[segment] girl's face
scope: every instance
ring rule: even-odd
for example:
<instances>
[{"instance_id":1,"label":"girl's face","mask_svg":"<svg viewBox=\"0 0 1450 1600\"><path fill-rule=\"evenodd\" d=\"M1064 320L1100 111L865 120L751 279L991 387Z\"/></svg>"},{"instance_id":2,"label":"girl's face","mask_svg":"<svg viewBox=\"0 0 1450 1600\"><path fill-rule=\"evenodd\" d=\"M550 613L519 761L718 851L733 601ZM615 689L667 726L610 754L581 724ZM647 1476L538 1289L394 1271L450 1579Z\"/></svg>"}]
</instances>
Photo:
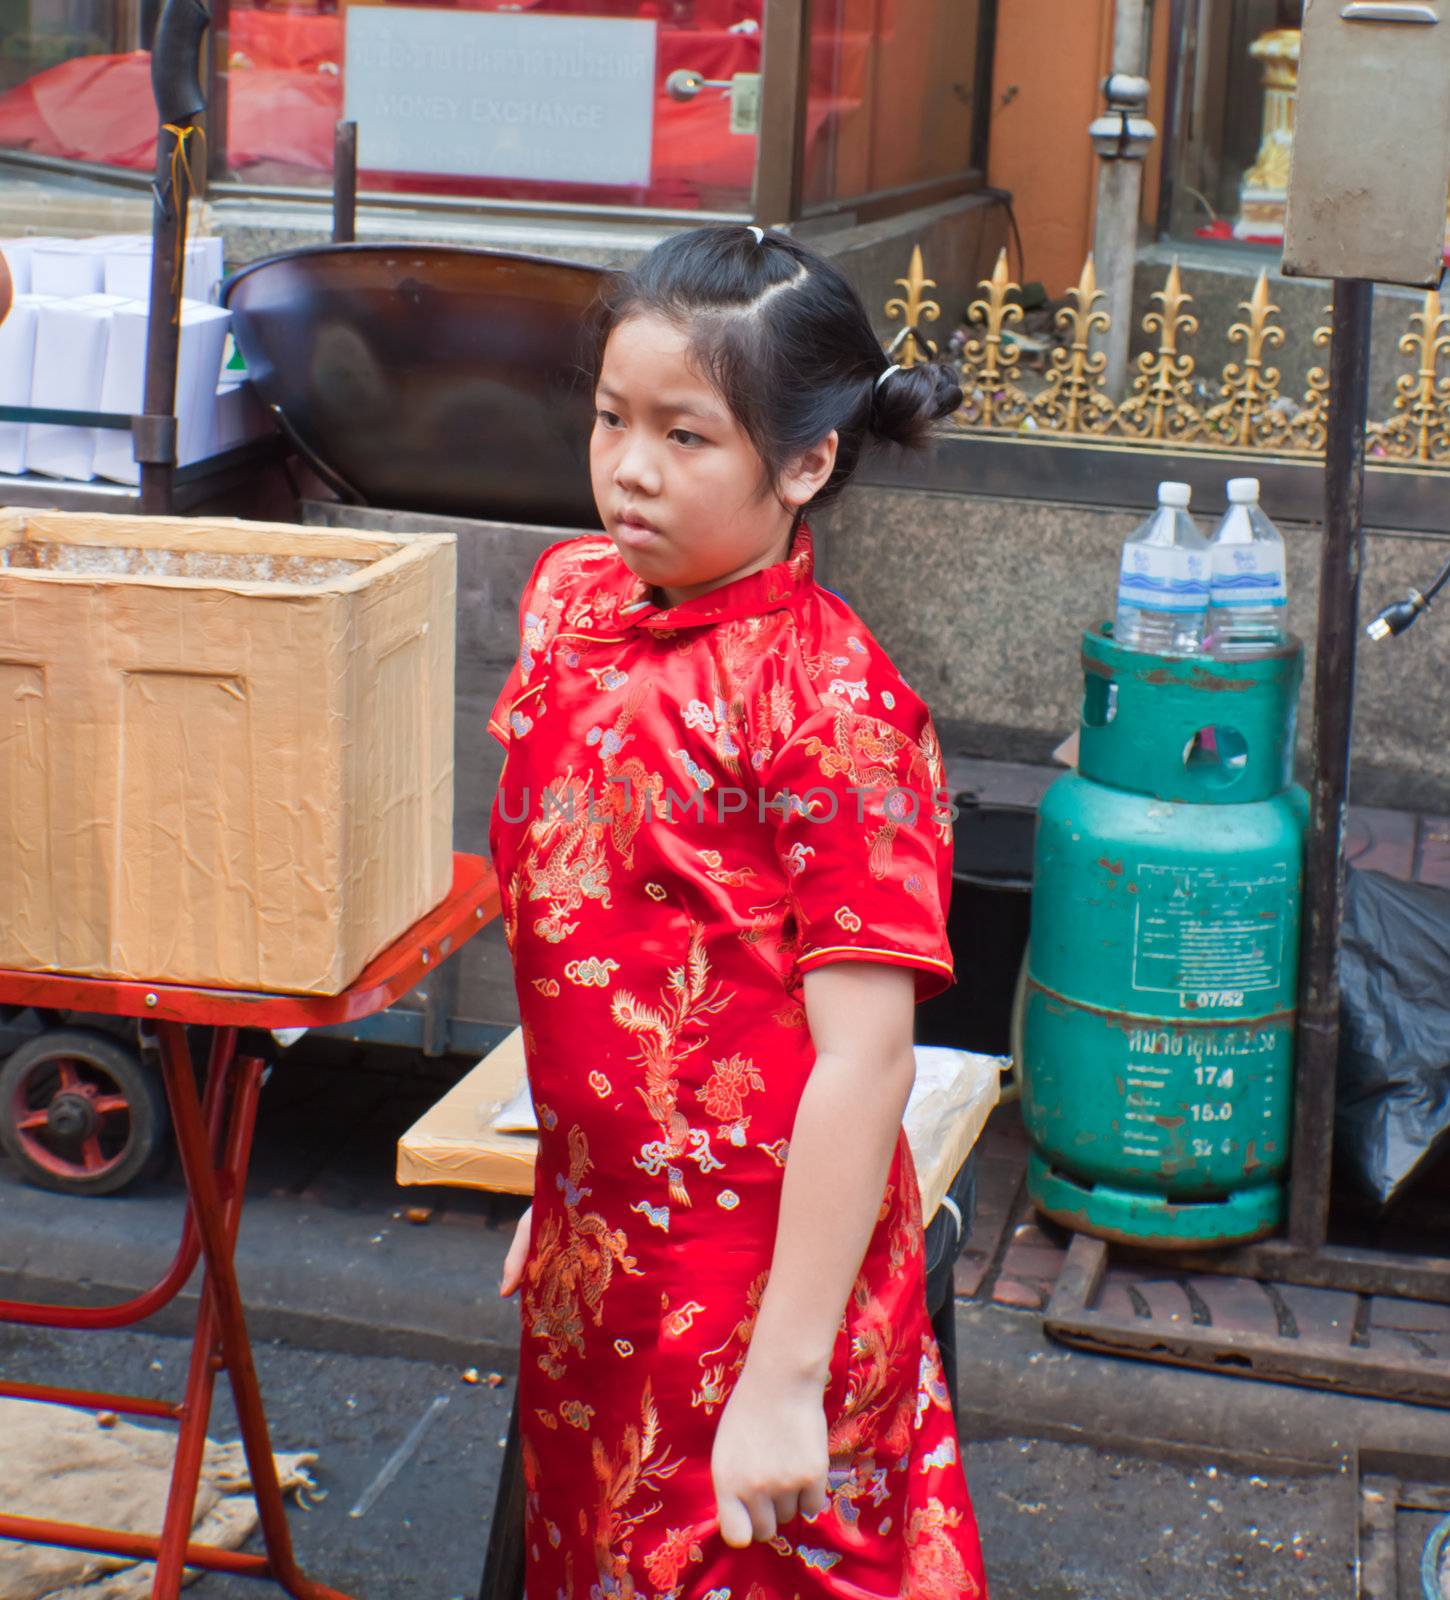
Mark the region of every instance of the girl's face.
<instances>
[{"instance_id":1,"label":"girl's face","mask_svg":"<svg viewBox=\"0 0 1450 1600\"><path fill-rule=\"evenodd\" d=\"M628 568L658 591L667 606L701 594L785 559L795 508L809 500L829 476L835 455L835 434L792 465L773 489L759 454L721 397L690 361L687 336L669 320L641 314L622 321L608 338L596 392L596 418L590 445L592 487L602 522Z\"/></svg>"}]
</instances>

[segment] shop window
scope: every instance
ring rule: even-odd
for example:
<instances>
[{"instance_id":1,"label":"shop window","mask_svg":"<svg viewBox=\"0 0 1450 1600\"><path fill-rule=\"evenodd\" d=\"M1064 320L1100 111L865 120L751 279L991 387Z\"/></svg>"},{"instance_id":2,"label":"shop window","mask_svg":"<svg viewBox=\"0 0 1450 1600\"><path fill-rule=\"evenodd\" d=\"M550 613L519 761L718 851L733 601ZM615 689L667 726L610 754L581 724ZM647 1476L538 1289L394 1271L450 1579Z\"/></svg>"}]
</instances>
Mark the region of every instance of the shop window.
<instances>
[{"instance_id":1,"label":"shop window","mask_svg":"<svg viewBox=\"0 0 1450 1600\"><path fill-rule=\"evenodd\" d=\"M1281 247L1283 234L1284 195L1292 137L1302 0L1186 0L1182 28L1171 37L1169 62L1171 121L1164 144L1158 221L1160 230L1171 238Z\"/></svg>"},{"instance_id":2,"label":"shop window","mask_svg":"<svg viewBox=\"0 0 1450 1600\"><path fill-rule=\"evenodd\" d=\"M922 189L979 171L984 163L982 140L990 88L990 4L980 0L815 0L812 6L803 199L806 214L874 195Z\"/></svg>"},{"instance_id":3,"label":"shop window","mask_svg":"<svg viewBox=\"0 0 1450 1600\"><path fill-rule=\"evenodd\" d=\"M812 0L805 61L796 59L801 11L777 0L213 0L207 166L222 190L325 192L331 185L335 124L346 115L359 121L360 192L541 204L561 211L600 206L688 215L751 215L758 199L773 221L885 194L904 208L934 184L966 188L983 165L992 0ZM135 183L153 167L155 121L146 54L159 0L0 0L4 76L0 83L0 151L111 170ZM758 129L769 116L771 161L791 163L790 200L757 192ZM786 42L771 61L766 35L774 26ZM799 165L788 147L792 122L799 127Z\"/></svg>"}]
</instances>

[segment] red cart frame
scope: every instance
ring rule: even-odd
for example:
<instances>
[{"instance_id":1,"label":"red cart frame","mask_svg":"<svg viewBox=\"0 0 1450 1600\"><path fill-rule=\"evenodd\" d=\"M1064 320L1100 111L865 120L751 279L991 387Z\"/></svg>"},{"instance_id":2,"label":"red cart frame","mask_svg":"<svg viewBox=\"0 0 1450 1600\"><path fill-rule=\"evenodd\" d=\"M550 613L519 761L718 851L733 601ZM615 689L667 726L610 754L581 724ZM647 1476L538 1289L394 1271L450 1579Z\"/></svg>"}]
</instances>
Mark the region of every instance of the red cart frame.
<instances>
[{"instance_id":1,"label":"red cart frame","mask_svg":"<svg viewBox=\"0 0 1450 1600\"><path fill-rule=\"evenodd\" d=\"M0 1514L0 1538L155 1561L152 1600L177 1600L185 1566L271 1579L297 1600L349 1600L346 1596L306 1576L295 1562L234 1266L234 1256L264 1065L257 1056L238 1054L239 1031L321 1027L345 1023L382 1010L403 996L499 913L498 885L491 867L482 857L455 854L453 886L447 899L372 962L351 987L337 996L307 997L0 970L0 1003L148 1019L156 1025L166 1091L188 1194L181 1239L170 1269L150 1290L124 1302L95 1308L0 1300L0 1322L73 1330L129 1327L160 1310L180 1293L200 1258L205 1264L184 1395L180 1402L0 1381L0 1396L177 1421L180 1427L161 1535ZM217 1373L229 1374L267 1554L248 1554L188 1542ZM211 1029L206 1072L199 1095L186 1027Z\"/></svg>"}]
</instances>

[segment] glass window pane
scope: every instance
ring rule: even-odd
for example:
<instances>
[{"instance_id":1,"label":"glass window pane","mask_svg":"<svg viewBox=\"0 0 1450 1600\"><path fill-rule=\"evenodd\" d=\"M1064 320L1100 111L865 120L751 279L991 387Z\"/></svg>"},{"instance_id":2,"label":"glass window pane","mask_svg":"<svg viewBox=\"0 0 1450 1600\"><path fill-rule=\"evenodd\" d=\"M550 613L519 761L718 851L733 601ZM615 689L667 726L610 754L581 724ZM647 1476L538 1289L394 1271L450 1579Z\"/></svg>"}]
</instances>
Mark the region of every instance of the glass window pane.
<instances>
[{"instance_id":1,"label":"glass window pane","mask_svg":"<svg viewBox=\"0 0 1450 1600\"><path fill-rule=\"evenodd\" d=\"M815 0L812 12L810 80L807 111L804 201L807 206L854 198L959 174L970 167L982 0Z\"/></svg>"},{"instance_id":2,"label":"glass window pane","mask_svg":"<svg viewBox=\"0 0 1450 1600\"><path fill-rule=\"evenodd\" d=\"M1284 192L1292 130L1301 0L1200 0L1182 44L1178 88L1179 120L1174 149L1166 153L1174 179L1168 232L1175 237L1277 245L1282 239Z\"/></svg>"},{"instance_id":3,"label":"glass window pane","mask_svg":"<svg viewBox=\"0 0 1450 1600\"><path fill-rule=\"evenodd\" d=\"M730 95L709 86L687 100L670 95L665 85L676 72L722 82L761 70L761 0L534 0L419 6L358 0L331 13L233 1L231 11L228 166L232 176L255 183L329 184L333 125L345 110L359 120L360 188L377 191L710 210L748 210L755 160L755 134L732 132Z\"/></svg>"},{"instance_id":4,"label":"glass window pane","mask_svg":"<svg viewBox=\"0 0 1450 1600\"><path fill-rule=\"evenodd\" d=\"M755 166L756 135L732 129L730 94L714 86L682 99L665 90L672 73L725 83L760 71L762 0L434 0L426 6L389 0L232 0L227 41L226 175L255 184L330 187L335 123L358 106L361 189L741 212L748 210ZM128 167L150 167L155 127L145 57L125 54L135 41L112 25L117 14L140 10L147 0L0 0L0 17L9 19L10 93L0 93L0 146ZM348 98L349 47L367 93Z\"/></svg>"}]
</instances>

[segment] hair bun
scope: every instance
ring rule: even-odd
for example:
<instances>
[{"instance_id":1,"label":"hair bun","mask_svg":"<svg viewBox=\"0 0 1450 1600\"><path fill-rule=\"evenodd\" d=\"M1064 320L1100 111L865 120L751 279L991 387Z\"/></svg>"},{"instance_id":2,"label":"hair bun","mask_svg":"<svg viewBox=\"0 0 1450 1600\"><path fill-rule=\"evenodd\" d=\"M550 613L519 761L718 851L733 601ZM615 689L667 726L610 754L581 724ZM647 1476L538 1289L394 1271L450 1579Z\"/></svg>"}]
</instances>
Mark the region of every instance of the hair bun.
<instances>
[{"instance_id":1,"label":"hair bun","mask_svg":"<svg viewBox=\"0 0 1450 1600\"><path fill-rule=\"evenodd\" d=\"M873 391L870 424L871 433L882 441L916 449L926 442L933 424L955 412L961 405L963 396L957 373L944 363L933 361L906 368L888 369L888 375L876 383Z\"/></svg>"}]
</instances>

